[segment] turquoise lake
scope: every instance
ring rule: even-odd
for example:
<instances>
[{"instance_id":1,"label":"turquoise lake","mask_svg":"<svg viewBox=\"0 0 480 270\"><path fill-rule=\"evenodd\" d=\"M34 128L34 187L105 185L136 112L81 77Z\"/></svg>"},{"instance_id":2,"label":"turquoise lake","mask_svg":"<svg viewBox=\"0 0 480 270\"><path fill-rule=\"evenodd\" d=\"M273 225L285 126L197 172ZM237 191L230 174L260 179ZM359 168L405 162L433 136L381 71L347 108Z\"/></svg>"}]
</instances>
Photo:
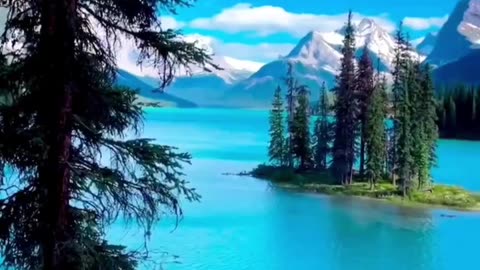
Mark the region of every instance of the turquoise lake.
<instances>
[{"instance_id":1,"label":"turquoise lake","mask_svg":"<svg viewBox=\"0 0 480 270\"><path fill-rule=\"evenodd\" d=\"M233 173L248 170L267 160L268 130L268 112L248 110L192 109L147 109L144 136L157 139L160 144L176 146L181 150L190 152L193 156L192 165L185 168L186 177L202 196L201 202L183 204L184 216L176 228L174 218L167 217L157 225L148 245L157 262L163 262L163 269L181 270L305 270L309 269L328 270L378 269L407 270L480 269L479 253L480 239L480 214L433 210L404 208L367 200L292 193L270 187L267 183L247 177L225 176L221 173ZM433 173L436 182L463 186L471 190L480 191L480 142L450 141L440 141L438 147L438 166ZM142 243L143 233L120 222L110 228L109 237L114 241L136 249ZM444 213L453 214L454 218L441 217Z\"/></svg>"}]
</instances>

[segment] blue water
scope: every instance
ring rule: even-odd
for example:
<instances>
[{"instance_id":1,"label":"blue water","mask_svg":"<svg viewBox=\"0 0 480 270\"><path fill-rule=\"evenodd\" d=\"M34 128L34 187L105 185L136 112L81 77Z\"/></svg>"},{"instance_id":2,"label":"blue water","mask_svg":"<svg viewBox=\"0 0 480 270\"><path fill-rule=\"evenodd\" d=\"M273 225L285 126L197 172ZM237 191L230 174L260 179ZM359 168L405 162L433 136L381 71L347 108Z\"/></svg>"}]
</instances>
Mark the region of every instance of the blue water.
<instances>
[{"instance_id":1,"label":"blue water","mask_svg":"<svg viewBox=\"0 0 480 270\"><path fill-rule=\"evenodd\" d=\"M266 149L268 141L268 113L263 111L196 109L148 109L144 132L144 136L158 139L159 143L177 146L193 155L193 164L185 169L187 178L202 196L201 203L183 203L184 217L175 230L175 221L167 216L156 228L149 244L156 261L163 264L164 269L253 270L359 269L424 270L461 269L480 269L477 259L480 240L480 215L469 213L453 213L456 218L445 218L440 215L451 211L403 208L367 200L292 193L270 187L267 183L246 177L224 176L222 172L237 172L250 169L266 159ZM480 142L440 141L438 149L439 165L433 172L436 182L461 185L480 192L480 172L477 168L480 160ZM120 222L110 229L109 238L135 249L142 243L143 235L137 230Z\"/></svg>"}]
</instances>

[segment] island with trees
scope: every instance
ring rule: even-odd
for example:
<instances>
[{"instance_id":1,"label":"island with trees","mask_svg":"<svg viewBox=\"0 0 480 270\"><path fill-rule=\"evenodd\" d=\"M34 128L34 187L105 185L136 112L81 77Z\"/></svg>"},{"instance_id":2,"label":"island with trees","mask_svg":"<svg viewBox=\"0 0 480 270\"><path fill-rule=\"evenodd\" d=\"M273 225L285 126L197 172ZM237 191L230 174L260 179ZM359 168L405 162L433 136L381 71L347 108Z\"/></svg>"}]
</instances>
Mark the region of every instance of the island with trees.
<instances>
[{"instance_id":1,"label":"island with trees","mask_svg":"<svg viewBox=\"0 0 480 270\"><path fill-rule=\"evenodd\" d=\"M444 95L449 101L437 102L430 68L411 56L411 47L400 25L396 33L396 53L391 74L391 84L381 72L376 72L367 48L364 49L360 59L356 62L354 31L351 12L345 28L345 35L343 43L341 68L336 79L336 84L332 91L334 95L330 99L325 84L321 87L315 116L311 117L309 89L295 80L293 68L290 64L285 80L287 94L284 102L280 85L275 91L270 117L269 163L256 168L249 174L257 178L265 179L280 187L294 190L336 195L358 196L386 200L397 203L412 205L429 205L468 210L480 209L480 196L457 187L434 184L430 169L436 165L436 143L439 136L439 123L444 122L451 126L454 120L444 120L455 116L450 107L436 105L450 104L456 95ZM447 108L447 116L440 117L443 107Z\"/></svg>"}]
</instances>

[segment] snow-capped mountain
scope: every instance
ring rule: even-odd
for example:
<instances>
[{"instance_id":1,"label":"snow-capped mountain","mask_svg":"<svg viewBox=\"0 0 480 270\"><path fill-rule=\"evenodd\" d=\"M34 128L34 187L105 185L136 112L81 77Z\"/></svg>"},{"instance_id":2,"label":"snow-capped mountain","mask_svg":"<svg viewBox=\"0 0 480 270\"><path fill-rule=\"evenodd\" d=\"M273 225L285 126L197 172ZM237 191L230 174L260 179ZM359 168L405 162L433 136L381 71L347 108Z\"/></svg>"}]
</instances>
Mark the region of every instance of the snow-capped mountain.
<instances>
[{"instance_id":1,"label":"snow-capped mountain","mask_svg":"<svg viewBox=\"0 0 480 270\"><path fill-rule=\"evenodd\" d=\"M463 35L469 40L476 45L476 49L480 43L480 0L469 0L469 6L465 13L462 21L458 28L459 32Z\"/></svg>"},{"instance_id":2,"label":"snow-capped mountain","mask_svg":"<svg viewBox=\"0 0 480 270\"><path fill-rule=\"evenodd\" d=\"M316 99L321 83L325 81L329 88L333 85L335 76L338 72L341 60L341 50L343 39L343 29L332 32L324 32L312 31L302 38L286 57L274 61L267 64L247 79L238 83L226 92L227 93L215 102L229 106L250 107L268 107L270 103L273 92L277 85L283 86L282 79L288 70L288 63L292 64L294 76L303 84L308 85L314 100ZM380 62L380 70L385 72L389 70L394 57L395 42L392 35L371 19L364 19L354 26L358 58L362 54L363 48L367 47L374 63ZM411 51L412 56L422 60L418 53Z\"/></svg>"},{"instance_id":3,"label":"snow-capped mountain","mask_svg":"<svg viewBox=\"0 0 480 270\"><path fill-rule=\"evenodd\" d=\"M375 61L375 63L378 58L384 66L389 68L390 67L394 57L395 42L393 36L388 31L384 29L373 20L366 18L361 20L359 24L354 26L355 30L355 43L358 50L358 54L360 54L362 49L367 45L368 49ZM333 47L339 51L342 45L344 29L341 29L334 32L326 33L322 33L323 38Z\"/></svg>"},{"instance_id":4,"label":"snow-capped mountain","mask_svg":"<svg viewBox=\"0 0 480 270\"><path fill-rule=\"evenodd\" d=\"M451 57L451 61L441 66L434 70L434 78L438 86L463 84L474 85L480 85L480 78L477 71L480 69L480 49L479 45L480 41L480 0L466 0L459 3L456 10L451 17L453 17L451 25L445 26L452 36L446 35L445 39L450 38L456 42L450 45L456 45L450 49L459 51L459 53L454 54L455 58ZM438 44L437 46L445 51L449 48L447 44ZM454 32L454 27L458 31ZM453 56L451 54L447 56ZM452 51L451 53L456 53Z\"/></svg>"},{"instance_id":5,"label":"snow-capped mountain","mask_svg":"<svg viewBox=\"0 0 480 270\"><path fill-rule=\"evenodd\" d=\"M417 52L421 54L421 55L425 55L425 56L430 54L434 48L436 44L437 38L437 34L431 33L430 33L425 36L425 37L416 47Z\"/></svg>"},{"instance_id":6,"label":"snow-capped mountain","mask_svg":"<svg viewBox=\"0 0 480 270\"><path fill-rule=\"evenodd\" d=\"M252 74L260 69L263 64L258 62L237 59L230 57L218 55L215 54L215 40L198 35L185 36L185 40L191 42L196 42L196 45L203 49L212 56L212 62L222 69L216 69L207 65L208 71L198 66L191 66L188 75L185 70L178 70L179 74L169 86L165 90L165 92L180 98L188 100L201 106L211 106L211 101L219 99L224 94L225 90L231 87L236 83L248 78ZM138 78L153 87L158 87L158 82L156 78L149 76L139 76Z\"/></svg>"},{"instance_id":7,"label":"snow-capped mountain","mask_svg":"<svg viewBox=\"0 0 480 270\"><path fill-rule=\"evenodd\" d=\"M441 66L459 59L464 56L470 53L472 44L465 36L460 33L458 29L460 24L469 5L469 0L460 0L457 4L454 10L450 15L447 21L443 26L438 33L435 45L433 49L426 59L427 62L435 66Z\"/></svg>"}]
</instances>

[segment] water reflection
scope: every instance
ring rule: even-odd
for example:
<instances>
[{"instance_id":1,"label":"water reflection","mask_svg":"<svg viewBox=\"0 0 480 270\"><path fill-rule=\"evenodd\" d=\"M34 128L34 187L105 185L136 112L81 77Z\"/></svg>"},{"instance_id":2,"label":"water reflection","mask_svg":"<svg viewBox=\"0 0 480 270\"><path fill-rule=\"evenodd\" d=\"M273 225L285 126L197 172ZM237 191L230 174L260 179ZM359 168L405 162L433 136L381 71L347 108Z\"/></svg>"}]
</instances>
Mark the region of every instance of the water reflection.
<instances>
[{"instance_id":1,"label":"water reflection","mask_svg":"<svg viewBox=\"0 0 480 270\"><path fill-rule=\"evenodd\" d=\"M367 269L378 270L387 268L396 269L416 269L420 270L427 269L438 269L434 264L432 245L430 238L431 232L434 228L432 213L428 210L399 207L371 200L342 197L332 197L327 200L330 206L340 210L331 212L326 221L331 224L330 240L335 243L332 252L331 261L334 265L329 269Z\"/></svg>"}]
</instances>

